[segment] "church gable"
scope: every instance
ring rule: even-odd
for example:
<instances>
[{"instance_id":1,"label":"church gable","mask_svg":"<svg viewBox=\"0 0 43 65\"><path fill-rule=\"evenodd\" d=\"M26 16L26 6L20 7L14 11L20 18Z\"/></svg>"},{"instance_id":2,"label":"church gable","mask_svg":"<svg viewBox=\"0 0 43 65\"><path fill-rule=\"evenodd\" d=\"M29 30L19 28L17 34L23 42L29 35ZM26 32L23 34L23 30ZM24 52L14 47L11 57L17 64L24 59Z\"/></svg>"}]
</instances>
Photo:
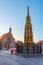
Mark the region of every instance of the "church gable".
<instances>
[{"instance_id":1,"label":"church gable","mask_svg":"<svg viewBox=\"0 0 43 65\"><path fill-rule=\"evenodd\" d=\"M2 49L9 49L10 47L14 47L15 41L15 40L11 32L11 28L10 28L8 33L3 34L0 38L0 39L2 43Z\"/></svg>"}]
</instances>

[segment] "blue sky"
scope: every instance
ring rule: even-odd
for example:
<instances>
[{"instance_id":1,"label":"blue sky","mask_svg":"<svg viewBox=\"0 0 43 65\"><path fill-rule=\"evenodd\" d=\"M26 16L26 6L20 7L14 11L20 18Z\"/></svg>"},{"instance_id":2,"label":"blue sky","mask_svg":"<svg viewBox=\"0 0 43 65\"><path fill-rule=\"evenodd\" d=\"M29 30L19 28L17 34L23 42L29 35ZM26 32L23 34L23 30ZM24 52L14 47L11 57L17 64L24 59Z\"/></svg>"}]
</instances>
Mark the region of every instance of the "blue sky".
<instances>
[{"instance_id":1,"label":"blue sky","mask_svg":"<svg viewBox=\"0 0 43 65\"><path fill-rule=\"evenodd\" d=\"M4 33L8 32L9 31L9 27L13 28L12 29L12 33L14 37L16 40L20 40L23 41L24 39L24 28L26 20L27 12L27 6L29 5L30 10L29 8L31 20L33 32L33 38L35 42L39 42L38 41L43 39L43 0L0 0L0 36Z\"/></svg>"}]
</instances>

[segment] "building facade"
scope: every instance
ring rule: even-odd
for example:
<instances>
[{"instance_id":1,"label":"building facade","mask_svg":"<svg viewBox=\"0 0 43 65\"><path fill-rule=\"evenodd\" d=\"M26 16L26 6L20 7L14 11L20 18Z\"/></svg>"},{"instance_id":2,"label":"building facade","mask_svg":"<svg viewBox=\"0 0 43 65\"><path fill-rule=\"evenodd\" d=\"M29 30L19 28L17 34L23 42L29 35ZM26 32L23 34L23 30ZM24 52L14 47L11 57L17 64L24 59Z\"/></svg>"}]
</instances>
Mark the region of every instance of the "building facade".
<instances>
[{"instance_id":1,"label":"building facade","mask_svg":"<svg viewBox=\"0 0 43 65\"><path fill-rule=\"evenodd\" d=\"M32 28L31 19L29 13L29 6L27 7L27 11L26 22L24 32L24 44L27 45L31 45L29 46L33 45L33 35Z\"/></svg>"},{"instance_id":2,"label":"building facade","mask_svg":"<svg viewBox=\"0 0 43 65\"><path fill-rule=\"evenodd\" d=\"M0 41L1 43L2 49L7 49L15 47L15 40L12 34L11 29L12 28L9 28L9 32L5 33L0 37Z\"/></svg>"}]
</instances>

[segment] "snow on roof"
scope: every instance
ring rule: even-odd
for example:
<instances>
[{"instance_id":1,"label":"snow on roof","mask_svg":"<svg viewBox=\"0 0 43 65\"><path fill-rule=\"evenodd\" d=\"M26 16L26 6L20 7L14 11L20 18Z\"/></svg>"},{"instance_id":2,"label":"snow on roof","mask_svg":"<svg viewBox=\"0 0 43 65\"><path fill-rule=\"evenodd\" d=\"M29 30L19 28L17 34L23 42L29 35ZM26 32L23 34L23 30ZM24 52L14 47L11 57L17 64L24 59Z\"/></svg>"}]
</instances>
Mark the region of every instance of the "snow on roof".
<instances>
[{"instance_id":1,"label":"snow on roof","mask_svg":"<svg viewBox=\"0 0 43 65\"><path fill-rule=\"evenodd\" d=\"M9 33L4 33L0 38L0 40L2 40L10 33L8 32Z\"/></svg>"}]
</instances>

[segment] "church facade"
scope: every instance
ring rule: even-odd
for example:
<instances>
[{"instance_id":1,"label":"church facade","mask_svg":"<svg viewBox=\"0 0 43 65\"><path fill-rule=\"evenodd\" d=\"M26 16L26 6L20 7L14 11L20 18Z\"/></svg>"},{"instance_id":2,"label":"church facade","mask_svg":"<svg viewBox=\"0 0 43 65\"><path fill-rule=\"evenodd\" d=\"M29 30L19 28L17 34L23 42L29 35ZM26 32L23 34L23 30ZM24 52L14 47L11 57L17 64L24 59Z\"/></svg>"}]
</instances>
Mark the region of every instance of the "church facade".
<instances>
[{"instance_id":1,"label":"church facade","mask_svg":"<svg viewBox=\"0 0 43 65\"><path fill-rule=\"evenodd\" d=\"M15 40L12 34L11 29L12 28L9 28L9 32L8 32L4 34L0 37L0 41L1 43L0 44L2 45L2 49L7 49L15 47ZM1 47L1 46L0 45L0 47Z\"/></svg>"},{"instance_id":2,"label":"church facade","mask_svg":"<svg viewBox=\"0 0 43 65\"><path fill-rule=\"evenodd\" d=\"M27 13L25 26L24 33L24 44L27 45L31 45L29 46L33 45L33 35L32 28L31 19L29 13L29 5L27 8Z\"/></svg>"}]
</instances>

